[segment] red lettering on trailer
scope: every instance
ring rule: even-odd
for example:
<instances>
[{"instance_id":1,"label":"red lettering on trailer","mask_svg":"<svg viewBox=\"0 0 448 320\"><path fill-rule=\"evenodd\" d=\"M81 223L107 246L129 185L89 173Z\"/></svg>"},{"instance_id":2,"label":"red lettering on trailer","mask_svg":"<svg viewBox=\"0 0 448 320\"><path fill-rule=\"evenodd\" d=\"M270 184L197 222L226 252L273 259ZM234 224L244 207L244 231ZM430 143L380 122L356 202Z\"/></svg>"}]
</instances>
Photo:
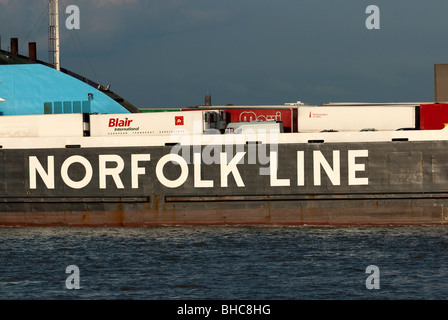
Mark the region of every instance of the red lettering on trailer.
<instances>
[{"instance_id":1,"label":"red lettering on trailer","mask_svg":"<svg viewBox=\"0 0 448 320\"><path fill-rule=\"evenodd\" d=\"M113 118L109 119L109 127L126 127L130 126L130 125L133 120L129 120L127 117L125 120L121 120L118 118Z\"/></svg>"}]
</instances>

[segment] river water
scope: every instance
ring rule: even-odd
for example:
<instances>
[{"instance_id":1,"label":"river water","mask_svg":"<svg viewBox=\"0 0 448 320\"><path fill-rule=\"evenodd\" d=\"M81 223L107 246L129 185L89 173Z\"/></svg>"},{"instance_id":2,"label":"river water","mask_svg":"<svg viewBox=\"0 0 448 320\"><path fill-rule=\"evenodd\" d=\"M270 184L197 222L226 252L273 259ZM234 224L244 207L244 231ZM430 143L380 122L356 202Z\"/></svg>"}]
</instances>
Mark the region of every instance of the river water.
<instances>
[{"instance_id":1,"label":"river water","mask_svg":"<svg viewBox=\"0 0 448 320\"><path fill-rule=\"evenodd\" d=\"M120 299L151 300L348 300L404 300L408 299L446 300L448 296L448 228L444 226L329 227L306 226L294 227L236 226L212 226L167 227L101 228L43 227L36 228L18 227L0 227L0 300L116 300Z\"/></svg>"}]
</instances>

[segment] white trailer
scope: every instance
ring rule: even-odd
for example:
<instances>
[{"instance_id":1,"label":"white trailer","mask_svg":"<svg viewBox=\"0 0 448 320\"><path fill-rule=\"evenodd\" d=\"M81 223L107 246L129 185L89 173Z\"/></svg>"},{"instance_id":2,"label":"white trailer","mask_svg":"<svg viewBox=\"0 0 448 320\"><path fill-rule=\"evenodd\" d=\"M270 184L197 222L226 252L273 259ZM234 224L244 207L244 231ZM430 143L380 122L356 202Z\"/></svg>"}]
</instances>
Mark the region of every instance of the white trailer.
<instances>
[{"instance_id":1,"label":"white trailer","mask_svg":"<svg viewBox=\"0 0 448 320\"><path fill-rule=\"evenodd\" d=\"M0 116L0 137L82 137L84 134L83 114L46 114L44 115L22 115Z\"/></svg>"},{"instance_id":2,"label":"white trailer","mask_svg":"<svg viewBox=\"0 0 448 320\"><path fill-rule=\"evenodd\" d=\"M254 133L261 134L259 133L270 134L284 133L282 122L273 120L264 121L256 120L255 121L243 122L236 122L228 124L225 132L227 134L250 134Z\"/></svg>"},{"instance_id":3,"label":"white trailer","mask_svg":"<svg viewBox=\"0 0 448 320\"><path fill-rule=\"evenodd\" d=\"M90 115L90 135L95 137L117 135L161 136L174 135L180 135L203 134L204 130L208 129L207 124L204 120L204 111L195 111L183 112L178 112L135 113L127 114L104 114Z\"/></svg>"},{"instance_id":4,"label":"white trailer","mask_svg":"<svg viewBox=\"0 0 448 320\"><path fill-rule=\"evenodd\" d=\"M419 125L416 122L416 106L408 105L399 106L395 105L383 106L368 105L364 106L298 106L298 132L346 131L360 131L365 130L392 131L404 128L415 128Z\"/></svg>"}]
</instances>

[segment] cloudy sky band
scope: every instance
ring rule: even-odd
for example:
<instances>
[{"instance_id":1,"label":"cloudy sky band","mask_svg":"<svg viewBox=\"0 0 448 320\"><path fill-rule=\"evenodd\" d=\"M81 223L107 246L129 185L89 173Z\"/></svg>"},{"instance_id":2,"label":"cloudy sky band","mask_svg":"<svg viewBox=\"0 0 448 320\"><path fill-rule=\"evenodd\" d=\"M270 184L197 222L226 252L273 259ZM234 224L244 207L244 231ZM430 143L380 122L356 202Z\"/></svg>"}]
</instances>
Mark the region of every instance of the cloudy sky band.
<instances>
[{"instance_id":1,"label":"cloudy sky band","mask_svg":"<svg viewBox=\"0 0 448 320\"><path fill-rule=\"evenodd\" d=\"M312 104L349 101L384 102L394 101L429 101L434 99L433 64L448 62L447 34L448 30L448 2L440 0L419 1L415 0L374 1L354 0L139 0L61 0L61 25L67 15L62 14L63 7L73 4L79 6L81 17L80 30L61 30L61 44L62 66L106 85L139 107L178 107L202 104L206 93L212 94L212 104L281 104L299 100ZM38 41L38 59L48 60L46 21L36 23L46 5L47 0L0 0L0 32L2 48L6 48L10 37L19 37L21 54L27 54L27 41ZM368 30L365 25L367 7L373 4L381 9L381 30Z\"/></svg>"}]
</instances>

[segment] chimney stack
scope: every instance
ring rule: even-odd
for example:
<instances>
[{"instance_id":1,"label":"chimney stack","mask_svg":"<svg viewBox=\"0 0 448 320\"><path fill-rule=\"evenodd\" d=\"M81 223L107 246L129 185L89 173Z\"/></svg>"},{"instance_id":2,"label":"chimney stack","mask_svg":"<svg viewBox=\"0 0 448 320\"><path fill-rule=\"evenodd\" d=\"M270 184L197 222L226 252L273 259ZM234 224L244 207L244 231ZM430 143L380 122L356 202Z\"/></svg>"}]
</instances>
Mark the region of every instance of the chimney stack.
<instances>
[{"instance_id":1,"label":"chimney stack","mask_svg":"<svg viewBox=\"0 0 448 320\"><path fill-rule=\"evenodd\" d=\"M205 97L205 106L211 106L211 96L210 94L206 94Z\"/></svg>"},{"instance_id":2,"label":"chimney stack","mask_svg":"<svg viewBox=\"0 0 448 320\"><path fill-rule=\"evenodd\" d=\"M29 60L36 62L37 60L36 43L37 42L30 42L29 45Z\"/></svg>"},{"instance_id":3,"label":"chimney stack","mask_svg":"<svg viewBox=\"0 0 448 320\"><path fill-rule=\"evenodd\" d=\"M17 56L18 54L18 38L11 38L11 55L13 56Z\"/></svg>"},{"instance_id":4,"label":"chimney stack","mask_svg":"<svg viewBox=\"0 0 448 320\"><path fill-rule=\"evenodd\" d=\"M444 103L448 102L448 64L435 64L434 67L435 90L435 102L438 103Z\"/></svg>"}]
</instances>

